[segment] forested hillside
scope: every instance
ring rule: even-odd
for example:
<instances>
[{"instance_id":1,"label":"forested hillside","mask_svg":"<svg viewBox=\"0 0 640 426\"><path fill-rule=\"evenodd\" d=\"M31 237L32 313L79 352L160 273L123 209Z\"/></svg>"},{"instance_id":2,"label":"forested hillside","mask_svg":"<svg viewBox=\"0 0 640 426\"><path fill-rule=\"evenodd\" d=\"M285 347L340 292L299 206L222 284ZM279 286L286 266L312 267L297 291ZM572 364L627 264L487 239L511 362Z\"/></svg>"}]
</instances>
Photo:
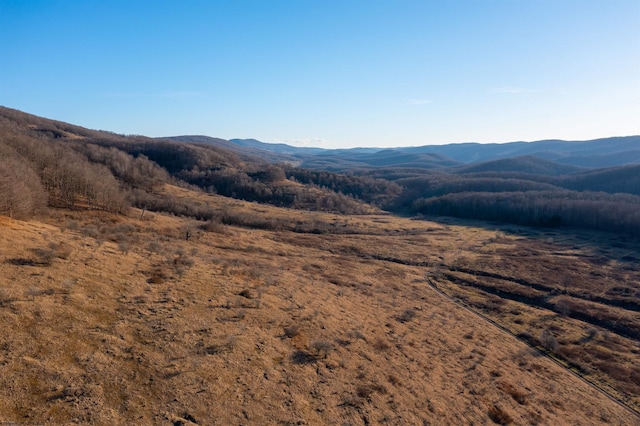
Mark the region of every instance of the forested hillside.
<instances>
[{"instance_id":1,"label":"forested hillside","mask_svg":"<svg viewBox=\"0 0 640 426\"><path fill-rule=\"evenodd\" d=\"M532 158L527 158L526 165L519 173L515 167L505 167L507 159L448 172L442 171L405 177L395 180L404 190L402 195L396 199L394 209L412 214L449 216L547 227L570 226L640 235L640 164L586 172L568 173L564 166L552 168L546 160L538 160L541 164L536 166ZM518 158L511 164L523 164Z\"/></svg>"},{"instance_id":2,"label":"forested hillside","mask_svg":"<svg viewBox=\"0 0 640 426\"><path fill-rule=\"evenodd\" d=\"M345 153L338 150L314 156L317 167L312 169L297 167L293 161L280 161L285 154L261 155L262 146L257 142L236 150L232 142L206 137L182 137L170 139L156 139L97 131L38 117L6 108L0 108L0 213L16 217L28 217L42 212L47 206L80 209L93 209L121 212L132 206L206 220L221 220L224 215L187 200L176 199L157 190L162 184L171 183L229 197L286 207L349 214L363 214L382 209L403 215L450 216L547 227L570 226L640 235L640 164L600 169L589 169L528 155L462 165L442 155L415 149L413 155L404 150L355 150L349 160L342 159L339 168L351 164L348 174L321 170L323 162L333 163ZM600 154L605 140L569 145L571 152ZM617 150L633 148L634 138L613 138ZM524 153L533 147L516 144L510 148ZM537 146L552 149L552 140Z\"/></svg>"},{"instance_id":3,"label":"forested hillside","mask_svg":"<svg viewBox=\"0 0 640 426\"><path fill-rule=\"evenodd\" d=\"M193 144L147 138L142 136L126 136L103 131L96 131L34 116L15 110L0 107L0 213L16 217L28 217L42 212L47 206L80 209L93 209L121 212L132 206L153 210L160 210L203 219L210 219L220 215L188 201L175 199L158 193L157 188L166 183L196 187L203 191L251 201L255 201L287 207L355 214L371 212L375 208L355 198L364 194L362 188L376 192L369 199L399 192L396 184L364 177L336 175L332 178L325 176L324 181L333 180L332 185L321 185L312 179L301 182L288 180L283 168L246 153L239 154L227 149L207 144Z\"/></svg>"}]
</instances>

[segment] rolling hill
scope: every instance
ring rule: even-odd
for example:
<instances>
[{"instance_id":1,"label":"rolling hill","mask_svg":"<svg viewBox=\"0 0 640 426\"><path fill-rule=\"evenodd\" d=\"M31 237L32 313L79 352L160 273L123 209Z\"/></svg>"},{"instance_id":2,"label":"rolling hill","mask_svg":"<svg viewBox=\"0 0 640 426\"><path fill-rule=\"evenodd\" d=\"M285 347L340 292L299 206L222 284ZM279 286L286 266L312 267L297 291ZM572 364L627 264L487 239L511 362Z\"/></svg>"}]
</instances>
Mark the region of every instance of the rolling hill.
<instances>
[{"instance_id":1,"label":"rolling hill","mask_svg":"<svg viewBox=\"0 0 640 426\"><path fill-rule=\"evenodd\" d=\"M601 168L640 163L640 136L628 136L582 141L549 140L530 142L516 142L496 144L463 143L443 145L431 145L415 147L402 147L390 149L359 148L338 150L313 148L301 148L280 144L270 144L252 140L231 139L238 146L258 148L261 150L284 154L298 159L304 167L317 168L336 171L345 170L356 165L360 167L414 167L431 168L439 166L448 166L458 163L476 163L516 157L531 156L567 165L591 168ZM408 161L397 160L403 154L407 155Z\"/></svg>"},{"instance_id":2,"label":"rolling hill","mask_svg":"<svg viewBox=\"0 0 640 426\"><path fill-rule=\"evenodd\" d=\"M464 174L490 172L500 173L509 172L519 173L532 175L557 176L580 172L584 170L584 168L562 164L555 162L542 159L531 155L527 155L478 163L475 163L459 167L455 169L456 173Z\"/></svg>"},{"instance_id":3,"label":"rolling hill","mask_svg":"<svg viewBox=\"0 0 640 426\"><path fill-rule=\"evenodd\" d=\"M0 421L46 424L424 424L638 424L640 405L639 318L640 246L638 242L640 196L634 195L639 165L585 171L529 155L465 165L438 154L408 154L399 149L357 153L359 167L341 173L297 167L296 161L271 163L257 146L238 149L230 141L196 136L185 140L157 139L92 130L0 107L0 325ZM342 153L330 153L326 161L335 161Z\"/></svg>"}]
</instances>

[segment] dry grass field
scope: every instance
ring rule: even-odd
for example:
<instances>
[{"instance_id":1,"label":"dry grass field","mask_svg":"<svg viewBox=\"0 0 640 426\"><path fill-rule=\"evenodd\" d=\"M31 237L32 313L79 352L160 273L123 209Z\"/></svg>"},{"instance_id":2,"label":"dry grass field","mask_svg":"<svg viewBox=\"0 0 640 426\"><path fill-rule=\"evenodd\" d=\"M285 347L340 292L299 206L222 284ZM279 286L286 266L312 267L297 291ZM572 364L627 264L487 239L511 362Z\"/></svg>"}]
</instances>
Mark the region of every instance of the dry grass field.
<instances>
[{"instance_id":1,"label":"dry grass field","mask_svg":"<svg viewBox=\"0 0 640 426\"><path fill-rule=\"evenodd\" d=\"M640 418L523 342L435 291L428 283L431 279L441 290L520 335L537 339L562 361L583 369L589 378L638 410L638 337L638 312L630 303L637 300L640 253L632 241L607 241L597 235L523 234L523 228L493 229L476 225L408 220L387 215L345 216L282 209L166 187L171 194L193 198L234 215L283 224L274 229L254 229L201 222L136 210L124 216L82 211L57 211L50 217L24 222L0 216L0 421L48 424L188 424L375 425L498 424L543 425L639 424ZM544 300L538 307L526 302Z\"/></svg>"},{"instance_id":2,"label":"dry grass field","mask_svg":"<svg viewBox=\"0 0 640 426\"><path fill-rule=\"evenodd\" d=\"M546 351L564 364L635 408L640 410L640 253L637 241L620 236L592 233L531 232L531 230L506 228L511 232L499 232L493 242L466 253L459 253L455 260L435 268L435 279L441 289L470 307L481 312L524 339Z\"/></svg>"}]
</instances>

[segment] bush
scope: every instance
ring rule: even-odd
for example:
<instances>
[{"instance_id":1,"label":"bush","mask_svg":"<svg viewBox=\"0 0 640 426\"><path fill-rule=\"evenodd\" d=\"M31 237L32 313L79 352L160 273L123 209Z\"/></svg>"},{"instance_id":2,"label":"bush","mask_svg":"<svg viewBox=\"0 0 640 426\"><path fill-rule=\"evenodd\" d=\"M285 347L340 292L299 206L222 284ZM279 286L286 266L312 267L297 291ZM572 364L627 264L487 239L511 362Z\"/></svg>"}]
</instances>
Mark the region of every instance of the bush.
<instances>
[{"instance_id":1,"label":"bush","mask_svg":"<svg viewBox=\"0 0 640 426\"><path fill-rule=\"evenodd\" d=\"M118 245L119 250L124 254L128 254L129 251L131 247L130 246L127 242L120 242Z\"/></svg>"},{"instance_id":2,"label":"bush","mask_svg":"<svg viewBox=\"0 0 640 426\"><path fill-rule=\"evenodd\" d=\"M61 259L67 259L71 256L72 252L72 248L69 244L63 243L59 243L61 244L55 244L51 245L50 243L50 248L55 251L56 256Z\"/></svg>"},{"instance_id":3,"label":"bush","mask_svg":"<svg viewBox=\"0 0 640 426\"><path fill-rule=\"evenodd\" d=\"M284 335L289 338L292 338L300 334L299 328L296 324L287 327L284 327Z\"/></svg>"},{"instance_id":4,"label":"bush","mask_svg":"<svg viewBox=\"0 0 640 426\"><path fill-rule=\"evenodd\" d=\"M373 348L380 352L382 351L386 351L390 349L390 345L386 342L380 338L379 338L374 341L373 345Z\"/></svg>"},{"instance_id":5,"label":"bush","mask_svg":"<svg viewBox=\"0 0 640 426\"><path fill-rule=\"evenodd\" d=\"M11 298L9 294L5 289L1 288L0 289L0 307L7 305L11 300Z\"/></svg>"},{"instance_id":6,"label":"bush","mask_svg":"<svg viewBox=\"0 0 640 426\"><path fill-rule=\"evenodd\" d=\"M414 319L417 314L416 310L412 308L410 308L405 310L399 315L396 318L399 322L404 323L409 322Z\"/></svg>"},{"instance_id":7,"label":"bush","mask_svg":"<svg viewBox=\"0 0 640 426\"><path fill-rule=\"evenodd\" d=\"M494 423L502 425L507 425L513 422L513 418L507 413L498 406L494 405L494 406L490 408L488 414L490 418Z\"/></svg>"},{"instance_id":8,"label":"bush","mask_svg":"<svg viewBox=\"0 0 640 426\"><path fill-rule=\"evenodd\" d=\"M548 351L553 353L557 353L558 349L558 344L556 339L548 330L544 330L540 336L540 342L544 349Z\"/></svg>"},{"instance_id":9,"label":"bush","mask_svg":"<svg viewBox=\"0 0 640 426\"><path fill-rule=\"evenodd\" d=\"M315 352L318 357L326 358L331 350L333 350L333 346L330 342L326 341L313 341L310 346Z\"/></svg>"},{"instance_id":10,"label":"bush","mask_svg":"<svg viewBox=\"0 0 640 426\"><path fill-rule=\"evenodd\" d=\"M361 384L356 387L356 393L359 398L368 399L375 393L386 394L388 390L384 386L374 383L369 384Z\"/></svg>"},{"instance_id":11,"label":"bush","mask_svg":"<svg viewBox=\"0 0 640 426\"><path fill-rule=\"evenodd\" d=\"M221 233L221 234L226 232L225 227L219 218L213 218L204 223L201 227L204 231L217 233Z\"/></svg>"},{"instance_id":12,"label":"bush","mask_svg":"<svg viewBox=\"0 0 640 426\"><path fill-rule=\"evenodd\" d=\"M508 383L503 383L499 386L503 391L509 395L519 404L523 405L527 403L527 398L525 393L517 389L512 385Z\"/></svg>"},{"instance_id":13,"label":"bush","mask_svg":"<svg viewBox=\"0 0 640 426\"><path fill-rule=\"evenodd\" d=\"M38 249L34 249L33 251L36 257L35 264L41 266L51 266L56 256L56 254L54 250L50 248L40 248Z\"/></svg>"}]
</instances>

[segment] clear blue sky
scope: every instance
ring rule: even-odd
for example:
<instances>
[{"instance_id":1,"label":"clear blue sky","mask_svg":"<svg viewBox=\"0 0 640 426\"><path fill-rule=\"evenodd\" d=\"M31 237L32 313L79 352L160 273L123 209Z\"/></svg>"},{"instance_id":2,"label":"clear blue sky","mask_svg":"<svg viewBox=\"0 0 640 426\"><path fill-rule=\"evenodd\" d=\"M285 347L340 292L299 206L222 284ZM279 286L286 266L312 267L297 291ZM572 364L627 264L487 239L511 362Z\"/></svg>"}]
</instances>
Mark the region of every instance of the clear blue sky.
<instances>
[{"instance_id":1,"label":"clear blue sky","mask_svg":"<svg viewBox=\"0 0 640 426\"><path fill-rule=\"evenodd\" d=\"M329 147L426 145L472 141L499 142L553 138L579 140L618 135L640 134L640 0L214 0L204 1L124 0L0 0L0 105L96 129L152 136L199 134L225 138L255 138L263 141Z\"/></svg>"}]
</instances>

